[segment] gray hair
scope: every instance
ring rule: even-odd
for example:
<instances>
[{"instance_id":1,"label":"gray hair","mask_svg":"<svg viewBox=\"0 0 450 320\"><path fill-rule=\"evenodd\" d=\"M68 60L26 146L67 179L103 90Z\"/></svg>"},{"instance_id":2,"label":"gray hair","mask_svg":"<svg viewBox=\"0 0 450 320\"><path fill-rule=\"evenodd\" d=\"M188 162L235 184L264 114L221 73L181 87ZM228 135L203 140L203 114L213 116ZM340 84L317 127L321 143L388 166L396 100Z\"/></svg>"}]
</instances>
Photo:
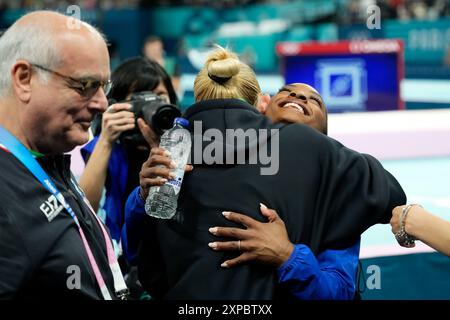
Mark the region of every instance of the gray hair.
<instances>
[{"instance_id":1,"label":"gray hair","mask_svg":"<svg viewBox=\"0 0 450 320\"><path fill-rule=\"evenodd\" d=\"M21 59L50 68L57 68L61 63L60 55L54 38L48 31L33 24L22 25L14 24L0 37L0 96L9 95L11 88L11 68L17 60ZM36 71L39 75L42 81L46 82L48 79L48 74L41 70L36 68Z\"/></svg>"},{"instance_id":2,"label":"gray hair","mask_svg":"<svg viewBox=\"0 0 450 320\"><path fill-rule=\"evenodd\" d=\"M0 97L11 93L11 68L17 60L22 59L34 64L37 64L50 69L58 68L63 62L55 39L52 33L46 28L39 27L37 23L19 24L15 23L7 31L0 36ZM86 27L91 33L96 34L106 42L106 38L99 30L85 22L80 21L82 26ZM35 67L35 71L45 84L48 80L48 73Z\"/></svg>"}]
</instances>

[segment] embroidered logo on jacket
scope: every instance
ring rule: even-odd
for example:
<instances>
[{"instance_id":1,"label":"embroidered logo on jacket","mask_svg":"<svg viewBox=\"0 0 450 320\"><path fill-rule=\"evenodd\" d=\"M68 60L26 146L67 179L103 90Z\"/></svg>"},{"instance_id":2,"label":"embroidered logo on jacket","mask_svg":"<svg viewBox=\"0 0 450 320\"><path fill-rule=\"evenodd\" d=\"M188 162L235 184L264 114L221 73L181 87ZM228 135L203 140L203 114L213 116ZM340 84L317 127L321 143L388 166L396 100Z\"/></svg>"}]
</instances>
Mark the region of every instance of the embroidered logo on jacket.
<instances>
[{"instance_id":1,"label":"embroidered logo on jacket","mask_svg":"<svg viewBox=\"0 0 450 320\"><path fill-rule=\"evenodd\" d=\"M40 209L44 214L47 218L50 223L64 208L58 201L54 195L51 195L45 202L40 205Z\"/></svg>"}]
</instances>

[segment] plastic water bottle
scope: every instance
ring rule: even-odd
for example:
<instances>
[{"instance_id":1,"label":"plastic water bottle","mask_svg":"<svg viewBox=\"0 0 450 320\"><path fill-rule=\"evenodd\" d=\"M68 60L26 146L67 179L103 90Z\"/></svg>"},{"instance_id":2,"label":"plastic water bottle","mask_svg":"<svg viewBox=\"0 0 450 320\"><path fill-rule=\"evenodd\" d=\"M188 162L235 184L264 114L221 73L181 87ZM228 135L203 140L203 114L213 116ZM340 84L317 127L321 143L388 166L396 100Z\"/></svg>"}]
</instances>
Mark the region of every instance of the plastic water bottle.
<instances>
[{"instance_id":1,"label":"plastic water bottle","mask_svg":"<svg viewBox=\"0 0 450 320\"><path fill-rule=\"evenodd\" d=\"M165 149L171 153L171 159L177 164L174 172L175 178L167 181L164 185L151 187L145 205L145 210L148 215L156 218L165 219L170 219L175 215L177 208L177 201L185 170L185 166L187 163L191 149L191 137L189 131L185 129L189 124L188 120L181 118L175 118L173 127L165 132L161 137L160 143L160 147Z\"/></svg>"}]
</instances>

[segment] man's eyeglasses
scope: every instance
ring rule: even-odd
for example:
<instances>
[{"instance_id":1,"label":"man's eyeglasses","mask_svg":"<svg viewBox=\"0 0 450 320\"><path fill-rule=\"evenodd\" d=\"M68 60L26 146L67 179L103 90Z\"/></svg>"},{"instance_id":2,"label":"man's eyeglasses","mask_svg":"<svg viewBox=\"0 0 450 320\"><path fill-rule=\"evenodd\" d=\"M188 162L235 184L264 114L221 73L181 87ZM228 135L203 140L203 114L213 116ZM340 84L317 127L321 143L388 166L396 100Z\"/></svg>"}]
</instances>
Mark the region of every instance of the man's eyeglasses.
<instances>
[{"instance_id":1,"label":"man's eyeglasses","mask_svg":"<svg viewBox=\"0 0 450 320\"><path fill-rule=\"evenodd\" d=\"M85 79L77 79L67 76L61 74L55 71L36 64L31 64L32 66L47 72L51 73L64 79L67 83L70 88L76 90L82 97L89 98L95 95L99 88L102 87L106 96L108 94L112 86L111 80L103 81L96 79L87 78Z\"/></svg>"}]
</instances>

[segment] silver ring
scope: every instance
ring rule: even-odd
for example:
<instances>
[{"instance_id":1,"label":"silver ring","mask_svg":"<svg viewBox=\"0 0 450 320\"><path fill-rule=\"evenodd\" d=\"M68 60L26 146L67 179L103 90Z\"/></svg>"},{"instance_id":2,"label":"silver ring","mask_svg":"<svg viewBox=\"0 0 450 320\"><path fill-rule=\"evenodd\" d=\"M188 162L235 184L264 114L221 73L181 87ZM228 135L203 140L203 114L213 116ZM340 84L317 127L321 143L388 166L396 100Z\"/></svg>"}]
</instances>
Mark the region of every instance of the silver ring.
<instances>
[{"instance_id":1,"label":"silver ring","mask_svg":"<svg viewBox=\"0 0 450 320\"><path fill-rule=\"evenodd\" d=\"M239 240L238 243L238 251L241 251L241 240Z\"/></svg>"}]
</instances>

